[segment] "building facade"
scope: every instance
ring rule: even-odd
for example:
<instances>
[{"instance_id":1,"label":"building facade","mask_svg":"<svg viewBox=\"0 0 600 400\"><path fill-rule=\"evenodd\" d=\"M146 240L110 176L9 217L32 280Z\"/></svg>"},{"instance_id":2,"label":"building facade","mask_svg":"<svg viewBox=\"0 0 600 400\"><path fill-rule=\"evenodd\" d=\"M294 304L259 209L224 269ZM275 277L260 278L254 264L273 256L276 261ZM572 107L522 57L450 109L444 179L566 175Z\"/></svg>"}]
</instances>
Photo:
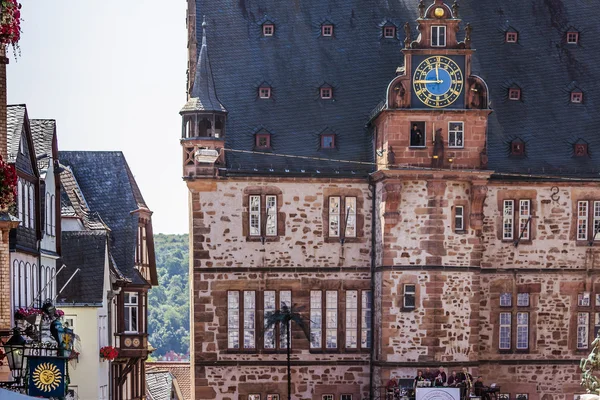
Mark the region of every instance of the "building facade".
<instances>
[{"instance_id":1,"label":"building facade","mask_svg":"<svg viewBox=\"0 0 600 400\"><path fill-rule=\"evenodd\" d=\"M286 342L282 328L265 326L268 314L287 305L297 308L306 322L305 329L292 324L292 392L295 399L342 400L376 398L390 378L412 379L423 368L465 369L499 385L509 398L566 399L581 391L578 366L600 328L600 296L596 264L600 226L600 157L592 151L600 143L593 130L595 95L591 90L596 44L583 41L596 27L586 14L590 8L583 0L550 6L517 4L501 6L491 1L375 2L371 4L281 4L271 1L235 4L189 0L188 4L189 94L181 113L183 176L189 190L190 223L193 385L196 399L272 400L287 395Z\"/></svg>"}]
</instances>

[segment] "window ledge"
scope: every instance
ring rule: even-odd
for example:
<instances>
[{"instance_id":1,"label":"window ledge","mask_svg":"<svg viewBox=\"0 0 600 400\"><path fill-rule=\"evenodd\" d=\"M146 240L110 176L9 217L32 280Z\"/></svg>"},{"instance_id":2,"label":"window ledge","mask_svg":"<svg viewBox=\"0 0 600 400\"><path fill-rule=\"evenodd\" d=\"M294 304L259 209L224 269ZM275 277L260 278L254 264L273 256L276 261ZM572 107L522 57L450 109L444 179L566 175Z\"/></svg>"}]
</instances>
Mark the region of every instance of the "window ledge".
<instances>
[{"instance_id":1,"label":"window ledge","mask_svg":"<svg viewBox=\"0 0 600 400\"><path fill-rule=\"evenodd\" d=\"M272 242L278 242L282 239L281 238L280 236L268 236L264 237L256 236L246 236L246 241L249 242L261 242L264 240L265 243Z\"/></svg>"},{"instance_id":2,"label":"window ledge","mask_svg":"<svg viewBox=\"0 0 600 400\"><path fill-rule=\"evenodd\" d=\"M416 310L416 307L401 307L401 312L412 312Z\"/></svg>"},{"instance_id":3,"label":"window ledge","mask_svg":"<svg viewBox=\"0 0 600 400\"><path fill-rule=\"evenodd\" d=\"M363 242L363 237L346 237L348 238L344 238L344 243L359 243ZM325 243L340 243L341 238L339 237L327 237L324 239Z\"/></svg>"}]
</instances>

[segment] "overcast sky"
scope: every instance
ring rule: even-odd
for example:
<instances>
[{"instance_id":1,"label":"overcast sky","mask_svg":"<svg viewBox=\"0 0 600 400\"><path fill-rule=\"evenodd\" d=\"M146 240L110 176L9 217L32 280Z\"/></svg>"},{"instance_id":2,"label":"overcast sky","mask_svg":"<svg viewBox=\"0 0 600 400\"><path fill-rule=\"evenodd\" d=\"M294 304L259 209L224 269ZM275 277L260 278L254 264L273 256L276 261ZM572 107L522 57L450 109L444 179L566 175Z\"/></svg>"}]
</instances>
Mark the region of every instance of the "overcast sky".
<instances>
[{"instance_id":1,"label":"overcast sky","mask_svg":"<svg viewBox=\"0 0 600 400\"><path fill-rule=\"evenodd\" d=\"M182 0L22 0L22 19L21 56L15 60L10 49L8 72L8 104L26 103L30 118L56 119L59 150L119 150L124 153L149 207L153 212L154 233L188 233L187 192L181 177L180 120L178 112L185 103L186 57L186 2Z\"/></svg>"}]
</instances>

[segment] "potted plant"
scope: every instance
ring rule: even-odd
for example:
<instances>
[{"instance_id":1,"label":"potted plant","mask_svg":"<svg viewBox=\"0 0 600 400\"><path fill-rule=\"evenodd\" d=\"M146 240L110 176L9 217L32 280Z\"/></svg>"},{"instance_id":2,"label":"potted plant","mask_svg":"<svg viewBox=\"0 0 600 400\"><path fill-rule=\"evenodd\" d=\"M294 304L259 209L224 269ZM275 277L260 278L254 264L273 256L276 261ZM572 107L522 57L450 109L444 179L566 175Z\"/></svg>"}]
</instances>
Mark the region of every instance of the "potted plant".
<instances>
[{"instance_id":1,"label":"potted plant","mask_svg":"<svg viewBox=\"0 0 600 400\"><path fill-rule=\"evenodd\" d=\"M19 49L18 43L20 39L21 29L20 25L21 21L21 17L20 13L21 5L17 0L1 0L2 12L0 19L0 43L12 45L15 58Z\"/></svg>"},{"instance_id":2,"label":"potted plant","mask_svg":"<svg viewBox=\"0 0 600 400\"><path fill-rule=\"evenodd\" d=\"M118 353L117 349L112 346L105 346L101 348L100 349L100 356L102 360L105 360L112 361L117 358L118 354Z\"/></svg>"}]
</instances>

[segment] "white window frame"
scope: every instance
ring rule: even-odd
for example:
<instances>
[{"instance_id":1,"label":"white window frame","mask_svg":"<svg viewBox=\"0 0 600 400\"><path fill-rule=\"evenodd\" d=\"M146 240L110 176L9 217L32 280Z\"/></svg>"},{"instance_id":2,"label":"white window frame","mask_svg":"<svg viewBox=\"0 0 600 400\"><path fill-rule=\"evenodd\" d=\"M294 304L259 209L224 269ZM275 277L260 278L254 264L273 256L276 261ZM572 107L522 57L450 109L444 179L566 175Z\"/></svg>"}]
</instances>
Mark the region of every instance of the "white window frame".
<instances>
[{"instance_id":1,"label":"white window frame","mask_svg":"<svg viewBox=\"0 0 600 400\"><path fill-rule=\"evenodd\" d=\"M243 318L243 349L256 349L256 291L244 291L243 294L244 298Z\"/></svg>"},{"instance_id":2,"label":"white window frame","mask_svg":"<svg viewBox=\"0 0 600 400\"><path fill-rule=\"evenodd\" d=\"M50 215L50 208L51 208L50 204L51 200L50 193L46 193L45 198L45 207L44 230L48 236L49 235L51 234L50 229L51 224L50 223L51 216Z\"/></svg>"},{"instance_id":3,"label":"white window frame","mask_svg":"<svg viewBox=\"0 0 600 400\"><path fill-rule=\"evenodd\" d=\"M446 47L446 26L440 25L435 25L431 27L431 46L434 47ZM443 40L443 43L440 43L440 35Z\"/></svg>"},{"instance_id":4,"label":"white window frame","mask_svg":"<svg viewBox=\"0 0 600 400\"><path fill-rule=\"evenodd\" d=\"M279 394L267 394L266 399L267 400L280 400L280 398Z\"/></svg>"},{"instance_id":5,"label":"white window frame","mask_svg":"<svg viewBox=\"0 0 600 400\"><path fill-rule=\"evenodd\" d=\"M240 330L239 332L240 324L240 291L227 291L227 302L228 306L227 319L228 343L228 349L240 349Z\"/></svg>"},{"instance_id":6,"label":"white window frame","mask_svg":"<svg viewBox=\"0 0 600 400\"><path fill-rule=\"evenodd\" d=\"M577 349L587 349L589 345L589 313L585 312L578 312L577 315Z\"/></svg>"},{"instance_id":7,"label":"white window frame","mask_svg":"<svg viewBox=\"0 0 600 400\"><path fill-rule=\"evenodd\" d=\"M569 44L578 44L579 34L579 32L569 31L566 35L566 42Z\"/></svg>"},{"instance_id":8,"label":"white window frame","mask_svg":"<svg viewBox=\"0 0 600 400\"><path fill-rule=\"evenodd\" d=\"M262 25L263 36L268 37L272 37L274 34L275 29L275 25L271 23L266 23ZM270 29L270 31L267 30Z\"/></svg>"},{"instance_id":9,"label":"white window frame","mask_svg":"<svg viewBox=\"0 0 600 400\"><path fill-rule=\"evenodd\" d=\"M328 202L329 211L328 216L328 221L329 237L340 237L341 227L340 221L341 215L341 196L330 196Z\"/></svg>"},{"instance_id":10,"label":"white window frame","mask_svg":"<svg viewBox=\"0 0 600 400\"><path fill-rule=\"evenodd\" d=\"M261 395L259 394L249 394L248 396L248 400L261 400Z\"/></svg>"},{"instance_id":11,"label":"white window frame","mask_svg":"<svg viewBox=\"0 0 600 400\"><path fill-rule=\"evenodd\" d=\"M288 308L292 308L292 292L289 290L283 290L279 292L279 303L280 311L283 307L285 304ZM287 349L287 337L284 329L280 326L280 349ZM290 332L290 340L289 347L291 348L293 343L292 342L292 336ZM288 324L287 329L291 329L291 320Z\"/></svg>"},{"instance_id":12,"label":"white window frame","mask_svg":"<svg viewBox=\"0 0 600 400\"><path fill-rule=\"evenodd\" d=\"M594 235L593 241L598 240L600 239L600 230L599 232L598 228L600 225L600 201L594 201L593 204L593 215L592 224L593 230L592 234Z\"/></svg>"},{"instance_id":13,"label":"white window frame","mask_svg":"<svg viewBox=\"0 0 600 400\"><path fill-rule=\"evenodd\" d=\"M517 324L517 337L516 350L527 350L529 347L529 312L516 312Z\"/></svg>"},{"instance_id":14,"label":"white window frame","mask_svg":"<svg viewBox=\"0 0 600 400\"><path fill-rule=\"evenodd\" d=\"M335 395L331 394L323 394L322 396L322 400L335 400Z\"/></svg>"},{"instance_id":15,"label":"white window frame","mask_svg":"<svg viewBox=\"0 0 600 400\"><path fill-rule=\"evenodd\" d=\"M261 195L250 195L249 198L248 208L249 212L249 235L257 237L261 236ZM253 204L253 200L257 200L258 204Z\"/></svg>"},{"instance_id":16,"label":"white window frame","mask_svg":"<svg viewBox=\"0 0 600 400\"><path fill-rule=\"evenodd\" d=\"M591 305L591 296L590 292L584 292L578 294L578 306L583 307L587 307Z\"/></svg>"},{"instance_id":17,"label":"white window frame","mask_svg":"<svg viewBox=\"0 0 600 400\"><path fill-rule=\"evenodd\" d=\"M530 293L526 292L520 292L522 293L517 293L517 307L529 307L530 303Z\"/></svg>"},{"instance_id":18,"label":"white window frame","mask_svg":"<svg viewBox=\"0 0 600 400\"><path fill-rule=\"evenodd\" d=\"M463 231L465 230L464 221L464 206L455 206L455 231Z\"/></svg>"},{"instance_id":19,"label":"white window frame","mask_svg":"<svg viewBox=\"0 0 600 400\"><path fill-rule=\"evenodd\" d=\"M35 215L36 217L35 208L35 189L33 185L29 183L28 188L29 210L29 227L31 228L35 228Z\"/></svg>"},{"instance_id":20,"label":"white window frame","mask_svg":"<svg viewBox=\"0 0 600 400\"><path fill-rule=\"evenodd\" d=\"M346 290L346 322L345 347L349 349L357 349L359 340L358 333L359 301L358 294L359 294L357 290Z\"/></svg>"},{"instance_id":21,"label":"white window frame","mask_svg":"<svg viewBox=\"0 0 600 400\"><path fill-rule=\"evenodd\" d=\"M318 290L312 290L310 293L310 349L318 349L322 348L322 322L323 318L322 305L322 291Z\"/></svg>"},{"instance_id":22,"label":"white window frame","mask_svg":"<svg viewBox=\"0 0 600 400\"><path fill-rule=\"evenodd\" d=\"M325 349L338 349L338 291L326 291L325 294L326 317L325 320Z\"/></svg>"},{"instance_id":23,"label":"white window frame","mask_svg":"<svg viewBox=\"0 0 600 400\"><path fill-rule=\"evenodd\" d=\"M29 227L29 186L28 182L24 182L23 187L23 208L24 206L23 218L22 222L25 227Z\"/></svg>"},{"instance_id":24,"label":"white window frame","mask_svg":"<svg viewBox=\"0 0 600 400\"><path fill-rule=\"evenodd\" d=\"M588 201L578 201L577 212L577 240L587 240L588 230Z\"/></svg>"},{"instance_id":25,"label":"white window frame","mask_svg":"<svg viewBox=\"0 0 600 400\"><path fill-rule=\"evenodd\" d=\"M24 209L23 204L24 206L23 199L23 181L19 177L18 182L17 200L18 206L18 212L19 220L23 222L24 224L24 218L23 220L24 214Z\"/></svg>"},{"instance_id":26,"label":"white window frame","mask_svg":"<svg viewBox=\"0 0 600 400\"><path fill-rule=\"evenodd\" d=\"M502 307L511 307L512 305L512 294L508 292L504 292L500 294L500 301L499 305Z\"/></svg>"},{"instance_id":27,"label":"white window frame","mask_svg":"<svg viewBox=\"0 0 600 400\"><path fill-rule=\"evenodd\" d=\"M333 36L334 28L333 24L327 23L329 24L324 24L322 27L322 36L327 37L331 37ZM327 34L326 30L330 30L329 31Z\"/></svg>"},{"instance_id":28,"label":"white window frame","mask_svg":"<svg viewBox=\"0 0 600 400\"><path fill-rule=\"evenodd\" d=\"M500 312L499 315L499 350L511 350L511 344L512 312Z\"/></svg>"},{"instance_id":29,"label":"white window frame","mask_svg":"<svg viewBox=\"0 0 600 400\"><path fill-rule=\"evenodd\" d=\"M129 317L129 319L124 318L125 328L125 333L138 333L140 328L140 322L139 303L140 297L137 292L124 292L124 311L125 315ZM133 325L133 316L135 316L135 328ZM136 299L134 303L133 301L134 297ZM127 295L129 295L129 299L127 299Z\"/></svg>"},{"instance_id":30,"label":"white window frame","mask_svg":"<svg viewBox=\"0 0 600 400\"><path fill-rule=\"evenodd\" d=\"M270 87L264 87L264 86L259 88L259 98L262 99L270 99L271 97L271 93L272 91Z\"/></svg>"},{"instance_id":31,"label":"white window frame","mask_svg":"<svg viewBox=\"0 0 600 400\"><path fill-rule=\"evenodd\" d=\"M503 214L502 237L503 240L510 240L514 239L514 200L503 200Z\"/></svg>"},{"instance_id":32,"label":"white window frame","mask_svg":"<svg viewBox=\"0 0 600 400\"><path fill-rule=\"evenodd\" d=\"M369 290L363 290L361 293L361 348L368 349L366 348L371 348L372 336L371 328L372 310L372 292Z\"/></svg>"},{"instance_id":33,"label":"white window frame","mask_svg":"<svg viewBox=\"0 0 600 400\"><path fill-rule=\"evenodd\" d=\"M416 284L404 284L403 289L403 308L408 309L415 309L416 307ZM413 303L415 304L411 305L407 304L407 299L412 295ZM410 291L409 289L412 285L412 289Z\"/></svg>"},{"instance_id":34,"label":"white window frame","mask_svg":"<svg viewBox=\"0 0 600 400\"><path fill-rule=\"evenodd\" d=\"M353 238L357 236L357 220L356 216L357 212L356 208L357 206L357 197L345 197L344 201L345 205L345 213L344 217L346 221L345 224L345 236L346 238L350 237Z\"/></svg>"},{"instance_id":35,"label":"white window frame","mask_svg":"<svg viewBox=\"0 0 600 400\"><path fill-rule=\"evenodd\" d=\"M388 25L383 27L383 37L386 39L392 39L396 38L396 26L395 26ZM392 34L388 34L388 29L391 33Z\"/></svg>"},{"instance_id":36,"label":"white window frame","mask_svg":"<svg viewBox=\"0 0 600 400\"><path fill-rule=\"evenodd\" d=\"M448 123L448 148L464 148L464 122L460 121L454 121ZM453 124L460 124L460 129L451 129L453 126ZM457 142L457 137L460 133L460 145L456 144Z\"/></svg>"},{"instance_id":37,"label":"white window frame","mask_svg":"<svg viewBox=\"0 0 600 400\"><path fill-rule=\"evenodd\" d=\"M276 336L276 332L275 325L267 329L267 320L268 316L276 311L276 291L270 290L263 292L264 301L263 305L264 311L264 326L263 345L264 349L276 349L276 344L275 340Z\"/></svg>"},{"instance_id":38,"label":"white window frame","mask_svg":"<svg viewBox=\"0 0 600 400\"><path fill-rule=\"evenodd\" d=\"M531 199L519 200L519 236L521 240L530 240L531 220L530 221L531 213Z\"/></svg>"},{"instance_id":39,"label":"white window frame","mask_svg":"<svg viewBox=\"0 0 600 400\"><path fill-rule=\"evenodd\" d=\"M265 235L270 237L277 236L277 223L278 225L277 216L277 195L267 195L265 199L266 209L266 214Z\"/></svg>"}]
</instances>

